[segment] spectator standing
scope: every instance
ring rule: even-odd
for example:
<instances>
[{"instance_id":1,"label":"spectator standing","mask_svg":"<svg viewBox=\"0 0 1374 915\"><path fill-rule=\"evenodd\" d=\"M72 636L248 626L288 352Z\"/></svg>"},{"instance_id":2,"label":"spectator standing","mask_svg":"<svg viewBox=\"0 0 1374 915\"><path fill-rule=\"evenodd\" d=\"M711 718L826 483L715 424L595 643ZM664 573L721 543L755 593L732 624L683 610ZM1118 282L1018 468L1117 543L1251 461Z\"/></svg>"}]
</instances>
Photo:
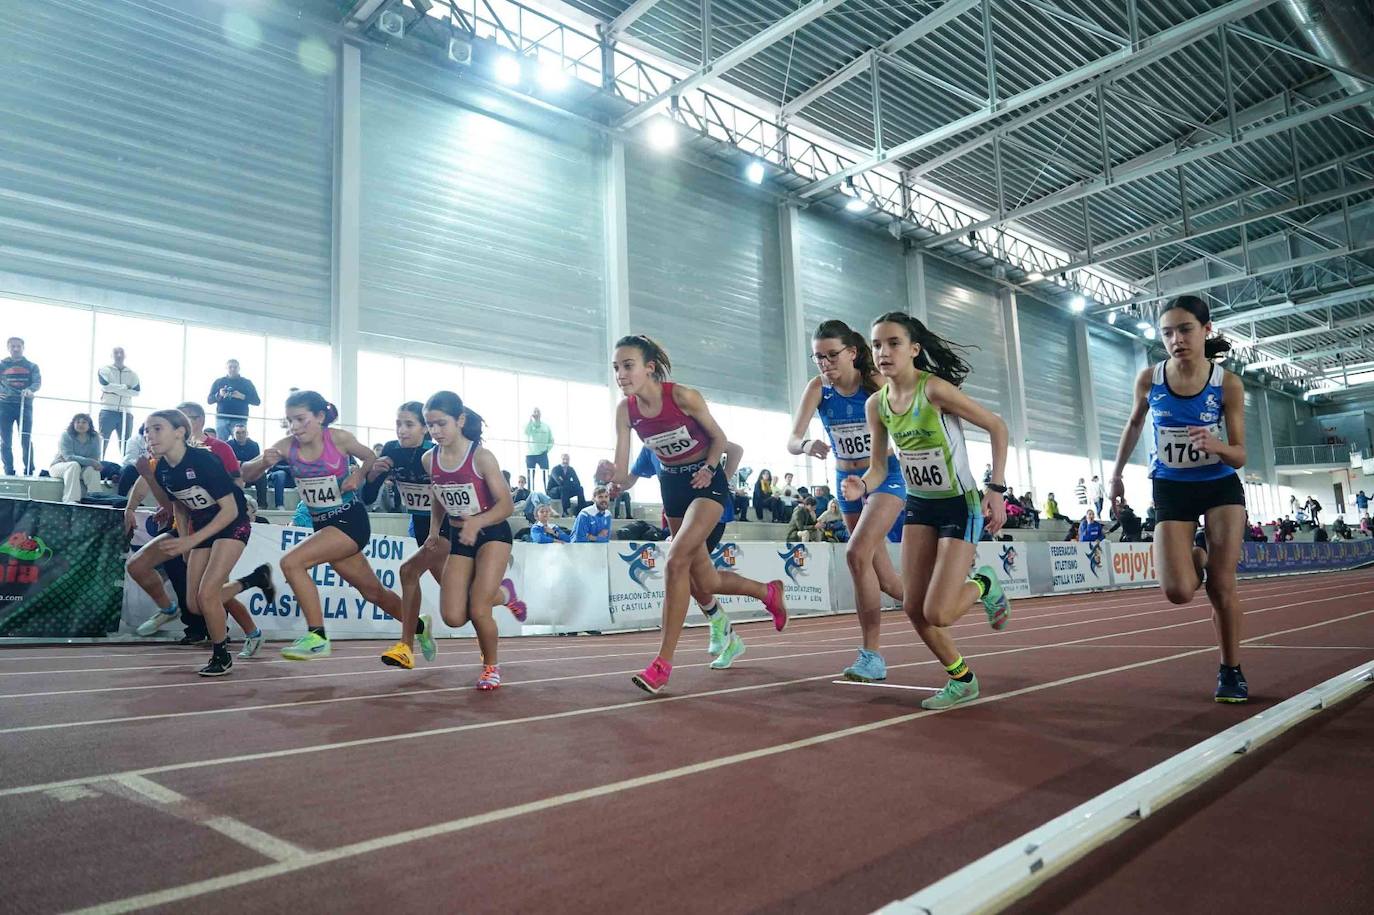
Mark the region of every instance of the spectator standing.
<instances>
[{"instance_id":1,"label":"spectator standing","mask_svg":"<svg viewBox=\"0 0 1374 915\"><path fill-rule=\"evenodd\" d=\"M561 514L565 516L569 514L569 504L574 497L578 501L577 509L579 513L588 505L582 485L575 469L570 466L570 455L563 453L560 464L550 471L546 487L546 491L550 498L559 500L561 507Z\"/></svg>"},{"instance_id":2,"label":"spectator standing","mask_svg":"<svg viewBox=\"0 0 1374 915\"><path fill-rule=\"evenodd\" d=\"M1086 513L1084 519L1078 524L1079 530L1078 539L1082 542L1092 542L1102 540L1104 535L1102 526L1095 513L1091 508Z\"/></svg>"},{"instance_id":3,"label":"spectator standing","mask_svg":"<svg viewBox=\"0 0 1374 915\"><path fill-rule=\"evenodd\" d=\"M1298 502L1296 494L1290 493L1290 515L1295 514L1298 510Z\"/></svg>"},{"instance_id":4,"label":"spectator standing","mask_svg":"<svg viewBox=\"0 0 1374 915\"><path fill-rule=\"evenodd\" d=\"M609 492L605 486L599 485L594 488L592 504L582 509L578 514L574 524L572 542L577 543L604 543L610 540L612 518L609 509L610 501Z\"/></svg>"},{"instance_id":5,"label":"spectator standing","mask_svg":"<svg viewBox=\"0 0 1374 915\"><path fill-rule=\"evenodd\" d=\"M531 417L525 428L525 435L527 440L526 455L526 466L529 471L533 483L533 469L538 466L543 472L542 480L545 491L548 490L549 465L548 454L553 444L553 434L550 427L542 422L540 409L536 407L532 412Z\"/></svg>"},{"instance_id":6,"label":"spectator standing","mask_svg":"<svg viewBox=\"0 0 1374 915\"><path fill-rule=\"evenodd\" d=\"M1080 513L1089 506L1089 491L1084 479L1080 477L1074 491L1076 499L1078 503Z\"/></svg>"},{"instance_id":7,"label":"spectator standing","mask_svg":"<svg viewBox=\"0 0 1374 915\"><path fill-rule=\"evenodd\" d=\"M99 432L102 439L101 455L102 459L112 438L118 442L117 451L122 452L132 432L132 399L142 393L138 374L125 365L125 351L123 347L115 347L112 352L112 363L98 370L97 379L101 389L101 407L99 413Z\"/></svg>"},{"instance_id":8,"label":"spectator standing","mask_svg":"<svg viewBox=\"0 0 1374 915\"><path fill-rule=\"evenodd\" d=\"M1367 512L1369 505L1369 498L1363 490L1360 490L1355 497L1357 512L1362 515Z\"/></svg>"},{"instance_id":9,"label":"spectator standing","mask_svg":"<svg viewBox=\"0 0 1374 915\"><path fill-rule=\"evenodd\" d=\"M217 437L222 440L230 438L234 425L246 422L250 407L260 405L261 400L253 382L241 375L238 359L229 359L226 364L226 375L219 378L212 385L206 402L215 407Z\"/></svg>"},{"instance_id":10,"label":"spectator standing","mask_svg":"<svg viewBox=\"0 0 1374 915\"><path fill-rule=\"evenodd\" d=\"M1306 508L1312 523L1315 527L1321 528L1322 525L1319 519L1319 515L1322 510L1322 506L1313 496L1309 496L1306 503Z\"/></svg>"},{"instance_id":11,"label":"spectator standing","mask_svg":"<svg viewBox=\"0 0 1374 915\"><path fill-rule=\"evenodd\" d=\"M248 436L246 425L240 424L234 426L233 436L227 443L241 465L258 457L261 452L260 446ZM257 479L253 484L258 506L267 506L267 492L268 482L266 474Z\"/></svg>"},{"instance_id":12,"label":"spectator standing","mask_svg":"<svg viewBox=\"0 0 1374 915\"><path fill-rule=\"evenodd\" d=\"M52 476L63 483L63 502L78 503L84 497L83 487L87 491L100 488L101 441L91 417L84 413L77 413L61 436L58 450L50 469Z\"/></svg>"},{"instance_id":13,"label":"spectator standing","mask_svg":"<svg viewBox=\"0 0 1374 915\"><path fill-rule=\"evenodd\" d=\"M13 427L18 426L22 464L26 475L32 475L35 471L31 435L33 420L34 396L41 386L41 377L38 366L24 357L24 339L12 336L7 342L8 356L0 362L0 451L6 475L15 475L15 468L12 447Z\"/></svg>"},{"instance_id":14,"label":"spectator standing","mask_svg":"<svg viewBox=\"0 0 1374 915\"><path fill-rule=\"evenodd\" d=\"M982 478L982 482L985 484L991 482L992 478L992 468L991 464L986 464Z\"/></svg>"},{"instance_id":15,"label":"spectator standing","mask_svg":"<svg viewBox=\"0 0 1374 915\"><path fill-rule=\"evenodd\" d=\"M1101 516L1104 504L1105 496L1105 490L1098 475L1092 476L1092 493L1097 515Z\"/></svg>"},{"instance_id":16,"label":"spectator standing","mask_svg":"<svg viewBox=\"0 0 1374 915\"><path fill-rule=\"evenodd\" d=\"M542 544L569 542L569 535L560 527L554 524L552 520L552 506L546 501L535 510L535 519L530 531L530 538L532 542Z\"/></svg>"}]
</instances>

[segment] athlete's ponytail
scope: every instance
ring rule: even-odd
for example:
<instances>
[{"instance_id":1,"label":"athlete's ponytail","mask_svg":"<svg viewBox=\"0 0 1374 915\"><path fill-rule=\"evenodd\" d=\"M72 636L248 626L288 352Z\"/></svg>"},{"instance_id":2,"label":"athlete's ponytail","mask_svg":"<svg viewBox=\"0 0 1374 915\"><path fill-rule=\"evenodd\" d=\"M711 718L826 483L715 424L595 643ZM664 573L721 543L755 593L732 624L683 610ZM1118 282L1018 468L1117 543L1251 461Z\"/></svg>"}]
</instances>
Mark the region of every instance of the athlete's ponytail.
<instances>
[{"instance_id":1,"label":"athlete's ponytail","mask_svg":"<svg viewBox=\"0 0 1374 915\"><path fill-rule=\"evenodd\" d=\"M285 405L288 410L294 407L304 407L312 413L323 415L322 426L327 427L338 419L338 410L333 404L327 401L318 393L312 390L300 390L291 394L286 400Z\"/></svg>"},{"instance_id":2,"label":"athlete's ponytail","mask_svg":"<svg viewBox=\"0 0 1374 915\"><path fill-rule=\"evenodd\" d=\"M424 406L424 410L443 413L456 419L465 417L460 432L465 438L474 443L480 443L484 421L479 414L465 406L459 395L450 391L439 391L430 397Z\"/></svg>"},{"instance_id":3,"label":"athlete's ponytail","mask_svg":"<svg viewBox=\"0 0 1374 915\"><path fill-rule=\"evenodd\" d=\"M947 340L929 329L919 320L902 312L890 312L876 318L873 322L875 326L881 323L897 323L905 328L911 341L919 345L920 349L914 361L916 367L944 379L957 387L961 385L971 371L971 367L961 354L967 351L968 347Z\"/></svg>"},{"instance_id":4,"label":"athlete's ponytail","mask_svg":"<svg viewBox=\"0 0 1374 915\"><path fill-rule=\"evenodd\" d=\"M844 321L832 319L824 321L818 326L813 335L813 340L836 339L844 346L852 347L856 350L855 367L860 371L862 388L871 393L876 392L882 385L877 372L870 345L859 333L851 328Z\"/></svg>"},{"instance_id":5,"label":"athlete's ponytail","mask_svg":"<svg viewBox=\"0 0 1374 915\"><path fill-rule=\"evenodd\" d=\"M638 349L646 365L652 362L655 366L651 376L660 383L667 381L671 372L671 362L667 352L657 341L645 335L631 335L620 338L615 344L615 348L632 347Z\"/></svg>"},{"instance_id":6,"label":"athlete's ponytail","mask_svg":"<svg viewBox=\"0 0 1374 915\"><path fill-rule=\"evenodd\" d=\"M1188 295L1179 297L1171 301L1165 310L1182 309L1192 315L1204 327L1211 322L1209 305L1200 297ZM1204 344L1204 356L1209 361L1225 355L1233 348L1231 342L1221 335L1206 337Z\"/></svg>"}]
</instances>

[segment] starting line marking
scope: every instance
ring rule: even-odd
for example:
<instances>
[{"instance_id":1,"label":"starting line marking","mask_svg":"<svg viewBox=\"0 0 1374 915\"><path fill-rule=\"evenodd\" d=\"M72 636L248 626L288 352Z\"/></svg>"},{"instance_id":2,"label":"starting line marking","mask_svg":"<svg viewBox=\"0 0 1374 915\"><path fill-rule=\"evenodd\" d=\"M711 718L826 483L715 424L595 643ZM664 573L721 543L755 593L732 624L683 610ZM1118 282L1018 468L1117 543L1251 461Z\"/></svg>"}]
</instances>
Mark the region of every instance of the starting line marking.
<instances>
[{"instance_id":1,"label":"starting line marking","mask_svg":"<svg viewBox=\"0 0 1374 915\"><path fill-rule=\"evenodd\" d=\"M830 681L834 684L843 685L901 689L935 692L939 692L938 688L932 687L897 684L893 684L882 682L868 682L841 679Z\"/></svg>"}]
</instances>

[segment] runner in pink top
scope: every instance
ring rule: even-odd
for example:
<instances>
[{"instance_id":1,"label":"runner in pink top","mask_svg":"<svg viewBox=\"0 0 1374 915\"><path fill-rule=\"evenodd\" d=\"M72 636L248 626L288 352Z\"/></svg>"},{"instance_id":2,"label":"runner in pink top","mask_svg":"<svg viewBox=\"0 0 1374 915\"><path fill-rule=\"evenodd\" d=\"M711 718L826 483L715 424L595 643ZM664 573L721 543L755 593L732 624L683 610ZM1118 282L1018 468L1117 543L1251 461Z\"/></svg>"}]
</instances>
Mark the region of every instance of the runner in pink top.
<instances>
[{"instance_id":1,"label":"runner in pink top","mask_svg":"<svg viewBox=\"0 0 1374 915\"><path fill-rule=\"evenodd\" d=\"M616 343L613 366L617 383L626 397L616 412L617 440L614 467L600 466L597 479L623 486L630 482L629 457L631 429L659 457L662 467L659 477L665 512L673 538L667 561L660 652L644 671L631 677L636 686L655 694L666 686L695 582L704 593L723 593L705 542L721 518L731 493L720 463L728 442L699 391L668 381L672 363L663 347L649 337L638 335L623 338ZM766 584L754 583L778 630L784 627L787 617L781 580Z\"/></svg>"}]
</instances>

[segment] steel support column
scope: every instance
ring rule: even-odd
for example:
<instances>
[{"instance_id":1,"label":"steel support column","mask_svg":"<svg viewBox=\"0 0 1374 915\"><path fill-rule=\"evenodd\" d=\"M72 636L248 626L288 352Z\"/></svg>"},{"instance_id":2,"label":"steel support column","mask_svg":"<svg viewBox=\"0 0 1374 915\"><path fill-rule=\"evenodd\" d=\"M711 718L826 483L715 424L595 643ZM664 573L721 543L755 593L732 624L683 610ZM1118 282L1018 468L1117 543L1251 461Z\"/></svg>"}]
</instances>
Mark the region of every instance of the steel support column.
<instances>
[{"instance_id":1,"label":"steel support column","mask_svg":"<svg viewBox=\"0 0 1374 915\"><path fill-rule=\"evenodd\" d=\"M347 423L356 423L358 418L358 358L360 327L360 248L361 104L361 51L356 44L344 40L341 44L336 93L335 197L333 209L333 243L331 329L331 373L335 404Z\"/></svg>"}]
</instances>

